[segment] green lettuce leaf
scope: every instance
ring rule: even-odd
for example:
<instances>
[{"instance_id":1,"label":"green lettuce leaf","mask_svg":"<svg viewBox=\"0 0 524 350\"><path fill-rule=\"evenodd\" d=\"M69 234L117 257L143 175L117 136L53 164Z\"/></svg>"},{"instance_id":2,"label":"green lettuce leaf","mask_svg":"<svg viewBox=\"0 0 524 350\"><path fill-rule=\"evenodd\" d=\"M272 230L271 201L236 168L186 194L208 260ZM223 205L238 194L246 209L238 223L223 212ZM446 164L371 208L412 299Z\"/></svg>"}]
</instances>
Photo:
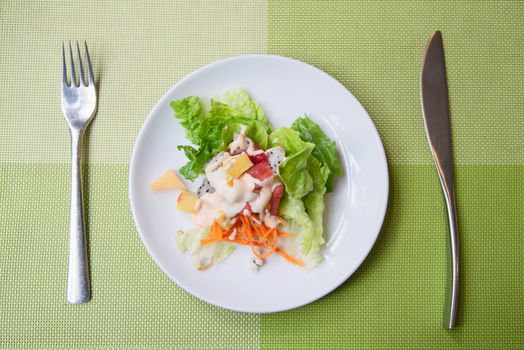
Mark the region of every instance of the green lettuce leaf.
<instances>
[{"instance_id":1,"label":"green lettuce leaf","mask_svg":"<svg viewBox=\"0 0 524 350\"><path fill-rule=\"evenodd\" d=\"M259 104L255 101L251 99L249 95L245 89L240 88L236 89L230 90L224 93L223 96L216 98L220 101L231 106L240 112L240 114L251 119L254 119L264 124L270 130L270 126L266 116Z\"/></svg>"},{"instance_id":2,"label":"green lettuce leaf","mask_svg":"<svg viewBox=\"0 0 524 350\"><path fill-rule=\"evenodd\" d=\"M296 239L290 240L285 240L286 249L293 252L301 260L305 263L307 267L312 267L318 264L323 258L319 252L320 248L324 241L322 236L318 237L314 228L314 224L305 209L304 203L302 200L285 195L281 204L281 215L288 223L289 232L293 232L297 235ZM298 247L294 247L294 244L298 244Z\"/></svg>"},{"instance_id":3,"label":"green lettuce leaf","mask_svg":"<svg viewBox=\"0 0 524 350\"><path fill-rule=\"evenodd\" d=\"M220 262L226 259L236 248L233 244L222 243L223 247L216 253L215 254L213 258L213 262L216 263Z\"/></svg>"},{"instance_id":4,"label":"green lettuce leaf","mask_svg":"<svg viewBox=\"0 0 524 350\"><path fill-rule=\"evenodd\" d=\"M326 188L325 187L326 182L329 177L331 172L328 166L321 163L316 157L312 156L308 158L308 163L306 168L312 177L313 179L313 192L325 192Z\"/></svg>"},{"instance_id":5,"label":"green lettuce leaf","mask_svg":"<svg viewBox=\"0 0 524 350\"><path fill-rule=\"evenodd\" d=\"M171 102L171 107L175 113L175 117L180 120L181 125L185 128L186 136L188 140L195 144L199 145L201 141L199 134L198 136L199 126L201 121L203 117L203 111L201 103L199 98L194 96L190 96L180 100L176 100Z\"/></svg>"},{"instance_id":6,"label":"green lettuce leaf","mask_svg":"<svg viewBox=\"0 0 524 350\"><path fill-rule=\"evenodd\" d=\"M303 151L287 158L279 165L279 175L286 188L287 193L291 196L297 198L302 198L313 189L313 180L309 172L305 170L305 166L309 157L309 151L305 148Z\"/></svg>"},{"instance_id":7,"label":"green lettuce leaf","mask_svg":"<svg viewBox=\"0 0 524 350\"><path fill-rule=\"evenodd\" d=\"M255 120L250 119L243 116L232 116L225 122L225 129L222 134L223 143L227 146L231 141L234 137L234 133L241 132L244 127L245 129L246 136L250 138L254 141L261 147L265 149L267 147L269 135L268 134L269 130L266 125L262 123Z\"/></svg>"},{"instance_id":8,"label":"green lettuce leaf","mask_svg":"<svg viewBox=\"0 0 524 350\"><path fill-rule=\"evenodd\" d=\"M342 175L343 171L338 158L335 142L327 137L323 132L320 127L309 118L304 116L303 118L299 118L292 124L291 128L297 131L302 139L315 145L315 147L312 152L312 155L322 163L328 166L331 171L326 183L327 192L332 192L334 185L334 177Z\"/></svg>"},{"instance_id":9,"label":"green lettuce leaf","mask_svg":"<svg viewBox=\"0 0 524 350\"><path fill-rule=\"evenodd\" d=\"M213 264L221 261L228 257L235 249L235 246L225 242L214 242L204 245L199 242L209 235L209 227L195 227L186 232L181 230L177 234L175 239L177 247L180 251L188 254L191 258L195 267L200 270L206 269Z\"/></svg>"},{"instance_id":10,"label":"green lettuce leaf","mask_svg":"<svg viewBox=\"0 0 524 350\"><path fill-rule=\"evenodd\" d=\"M297 242L299 246L295 252L298 257L305 262L307 267L312 267L318 264L323 259L320 253L321 248L325 242L323 235L323 224L324 202L323 198L326 190L325 183L330 174L330 170L326 165L322 165L314 156L309 157L305 172L309 173L313 184L313 190L302 199L294 198L287 195L284 198L281 205L281 215L288 223L290 231L297 233ZM294 247L287 242L287 248L293 250Z\"/></svg>"},{"instance_id":11,"label":"green lettuce leaf","mask_svg":"<svg viewBox=\"0 0 524 350\"><path fill-rule=\"evenodd\" d=\"M312 249L317 252L324 243L323 234L323 215L325 207L324 202L324 197L326 190L325 184L330 175L330 171L328 167L324 165L313 156L311 156L308 161L307 169L313 179L313 190L308 195L303 198L305 209L311 219L312 225Z\"/></svg>"},{"instance_id":12,"label":"green lettuce leaf","mask_svg":"<svg viewBox=\"0 0 524 350\"><path fill-rule=\"evenodd\" d=\"M281 128L272 132L269 136L271 147L280 146L284 148L286 155L286 159L279 165L279 175L286 188L286 192L291 196L297 198L302 198L313 189L313 180L306 168L308 160L315 145L311 143L303 141L297 131L287 128Z\"/></svg>"},{"instance_id":13,"label":"green lettuce leaf","mask_svg":"<svg viewBox=\"0 0 524 350\"><path fill-rule=\"evenodd\" d=\"M191 146L185 145L179 145L177 149L184 151L185 154L189 161L179 170L180 174L187 179L192 180L196 179L202 172L202 170L212 155L206 148L197 149Z\"/></svg>"},{"instance_id":14,"label":"green lettuce leaf","mask_svg":"<svg viewBox=\"0 0 524 350\"><path fill-rule=\"evenodd\" d=\"M203 173L205 165L213 155L226 149L227 145L233 140L235 133L239 132L245 128L246 134L264 149L268 144L268 135L271 131L267 119L258 105L248 97L247 91L238 89L224 95L224 101L228 101L231 105L215 99L210 100L211 109L204 114L200 99L193 96L170 102L176 117L185 129L187 138L198 147L186 146L178 146L178 150L183 150L189 162L180 169L180 173L189 180L193 180Z\"/></svg>"}]
</instances>

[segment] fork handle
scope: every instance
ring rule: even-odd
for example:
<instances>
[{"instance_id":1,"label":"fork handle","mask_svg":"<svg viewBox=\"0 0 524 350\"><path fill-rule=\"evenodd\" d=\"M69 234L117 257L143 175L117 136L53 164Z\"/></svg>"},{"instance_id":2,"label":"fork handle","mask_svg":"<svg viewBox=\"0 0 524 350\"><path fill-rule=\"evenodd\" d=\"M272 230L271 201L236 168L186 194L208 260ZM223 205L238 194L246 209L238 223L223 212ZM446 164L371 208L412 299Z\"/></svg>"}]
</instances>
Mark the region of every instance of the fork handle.
<instances>
[{"instance_id":1,"label":"fork handle","mask_svg":"<svg viewBox=\"0 0 524 350\"><path fill-rule=\"evenodd\" d=\"M87 302L90 298L89 274L88 269L87 248L85 230L82 185L81 152L83 131L71 129L72 154L71 165L71 196L69 242L68 277L67 296L68 302L76 304Z\"/></svg>"}]
</instances>

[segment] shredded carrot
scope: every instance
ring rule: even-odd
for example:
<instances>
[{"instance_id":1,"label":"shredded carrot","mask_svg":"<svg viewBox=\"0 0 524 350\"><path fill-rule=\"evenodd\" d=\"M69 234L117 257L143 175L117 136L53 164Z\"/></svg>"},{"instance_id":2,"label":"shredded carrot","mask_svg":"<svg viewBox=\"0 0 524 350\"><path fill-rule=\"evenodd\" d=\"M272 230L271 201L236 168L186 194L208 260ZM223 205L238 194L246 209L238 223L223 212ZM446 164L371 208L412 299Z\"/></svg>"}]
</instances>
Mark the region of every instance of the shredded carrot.
<instances>
[{"instance_id":1,"label":"shredded carrot","mask_svg":"<svg viewBox=\"0 0 524 350\"><path fill-rule=\"evenodd\" d=\"M232 240L229 240L229 242L235 243L243 245L264 247L265 246L261 243L257 242L248 242L244 240L240 239L236 239Z\"/></svg>"},{"instance_id":2,"label":"shredded carrot","mask_svg":"<svg viewBox=\"0 0 524 350\"><path fill-rule=\"evenodd\" d=\"M203 239L200 241L201 245L204 245L209 243L217 241L212 237L208 237L210 238Z\"/></svg>"},{"instance_id":3,"label":"shredded carrot","mask_svg":"<svg viewBox=\"0 0 524 350\"><path fill-rule=\"evenodd\" d=\"M283 238L295 235L290 232L284 232L267 226L260 222L258 218L250 216L240 214L233 219L227 229L223 228L218 221L214 221L210 228L208 237L200 241L202 245L214 242L225 241L242 245L250 246L254 255L260 259L264 259L270 256L274 253L277 253L289 262L299 266L304 266L303 262L291 256L279 248L279 238ZM236 230L236 236L232 241L229 238L234 230ZM279 217L279 221L284 225L288 225L283 219ZM259 251L264 249L264 253Z\"/></svg>"},{"instance_id":4,"label":"shredded carrot","mask_svg":"<svg viewBox=\"0 0 524 350\"><path fill-rule=\"evenodd\" d=\"M276 252L289 262L302 267L305 266L303 262L289 255L279 248L278 249L277 247Z\"/></svg>"},{"instance_id":5,"label":"shredded carrot","mask_svg":"<svg viewBox=\"0 0 524 350\"><path fill-rule=\"evenodd\" d=\"M221 225L216 222L214 224L214 236L216 240L218 240L222 239L222 230L223 232Z\"/></svg>"},{"instance_id":6,"label":"shredded carrot","mask_svg":"<svg viewBox=\"0 0 524 350\"><path fill-rule=\"evenodd\" d=\"M258 236L262 236L264 235L264 231L265 231L263 226L261 225L254 225L254 229L256 233Z\"/></svg>"},{"instance_id":7,"label":"shredded carrot","mask_svg":"<svg viewBox=\"0 0 524 350\"><path fill-rule=\"evenodd\" d=\"M266 239L269 235L270 234L272 233L274 229L269 228L264 230L265 232L262 233L261 236L264 239Z\"/></svg>"},{"instance_id":8,"label":"shredded carrot","mask_svg":"<svg viewBox=\"0 0 524 350\"><path fill-rule=\"evenodd\" d=\"M286 232L278 231L278 234L279 238L286 238L295 236L295 234L290 232Z\"/></svg>"},{"instance_id":9,"label":"shredded carrot","mask_svg":"<svg viewBox=\"0 0 524 350\"><path fill-rule=\"evenodd\" d=\"M277 233L275 229L270 229L272 230L268 231L273 233L273 240L272 244L266 244L262 243L264 247L268 249L265 253L261 254L259 254L252 244L252 246L251 246L253 254L257 257L261 259L264 259L268 257L274 253L278 247L278 238Z\"/></svg>"},{"instance_id":10,"label":"shredded carrot","mask_svg":"<svg viewBox=\"0 0 524 350\"><path fill-rule=\"evenodd\" d=\"M252 241L253 239L253 234L250 223L249 219L245 216L242 216L242 219L241 219L243 223L244 233L246 234L246 238L248 241Z\"/></svg>"},{"instance_id":11,"label":"shredded carrot","mask_svg":"<svg viewBox=\"0 0 524 350\"><path fill-rule=\"evenodd\" d=\"M222 240L224 231L220 225L216 222L214 222L211 226L210 228L209 237L205 239L201 240L201 244L205 244L216 241Z\"/></svg>"},{"instance_id":12,"label":"shredded carrot","mask_svg":"<svg viewBox=\"0 0 524 350\"><path fill-rule=\"evenodd\" d=\"M252 250L252 253L257 257L261 259L264 259L268 257L274 253L276 249L276 245L274 248L268 249L265 253L261 254L256 251L255 246L251 246Z\"/></svg>"}]
</instances>

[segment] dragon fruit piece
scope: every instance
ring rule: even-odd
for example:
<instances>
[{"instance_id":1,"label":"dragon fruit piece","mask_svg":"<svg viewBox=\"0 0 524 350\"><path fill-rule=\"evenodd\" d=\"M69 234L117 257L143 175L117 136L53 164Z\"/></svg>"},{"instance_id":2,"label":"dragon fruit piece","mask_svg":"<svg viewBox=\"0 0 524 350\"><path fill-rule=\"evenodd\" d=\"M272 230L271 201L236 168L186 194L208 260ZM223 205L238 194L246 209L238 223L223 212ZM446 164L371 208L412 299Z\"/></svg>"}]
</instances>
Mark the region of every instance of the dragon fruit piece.
<instances>
[{"instance_id":1,"label":"dragon fruit piece","mask_svg":"<svg viewBox=\"0 0 524 350\"><path fill-rule=\"evenodd\" d=\"M268 162L270 167L275 175L278 175L278 169L285 157L285 152L283 148L278 146L267 150L266 149L266 153L268 157Z\"/></svg>"},{"instance_id":2,"label":"dragon fruit piece","mask_svg":"<svg viewBox=\"0 0 524 350\"><path fill-rule=\"evenodd\" d=\"M247 149L249 145L247 141L247 139L244 134L239 134L235 136L233 141L228 145L228 150L231 155L237 155L243 152Z\"/></svg>"},{"instance_id":3,"label":"dragon fruit piece","mask_svg":"<svg viewBox=\"0 0 524 350\"><path fill-rule=\"evenodd\" d=\"M212 186L207 178L205 178L202 183L199 187L197 191L197 195L200 199L201 198L206 194L215 192L215 188Z\"/></svg>"},{"instance_id":4,"label":"dragon fruit piece","mask_svg":"<svg viewBox=\"0 0 524 350\"><path fill-rule=\"evenodd\" d=\"M254 151L259 150L261 149L259 145L250 138L248 137L246 137L247 147L249 149L253 149Z\"/></svg>"},{"instance_id":5,"label":"dragon fruit piece","mask_svg":"<svg viewBox=\"0 0 524 350\"><path fill-rule=\"evenodd\" d=\"M218 153L210 160L209 160L205 167L205 171L207 172L211 172L215 170L226 160L230 157L230 153L223 151Z\"/></svg>"}]
</instances>

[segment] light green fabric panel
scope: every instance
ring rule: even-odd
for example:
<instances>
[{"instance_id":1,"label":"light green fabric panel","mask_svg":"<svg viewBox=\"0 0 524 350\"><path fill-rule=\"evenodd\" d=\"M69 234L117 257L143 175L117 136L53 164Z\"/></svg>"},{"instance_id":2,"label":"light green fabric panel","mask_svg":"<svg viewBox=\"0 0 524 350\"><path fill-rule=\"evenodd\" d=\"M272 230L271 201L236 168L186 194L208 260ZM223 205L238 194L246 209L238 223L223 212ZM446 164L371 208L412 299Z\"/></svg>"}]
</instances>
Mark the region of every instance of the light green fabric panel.
<instances>
[{"instance_id":1,"label":"light green fabric panel","mask_svg":"<svg viewBox=\"0 0 524 350\"><path fill-rule=\"evenodd\" d=\"M266 1L260 0L247 2L242 0L224 1L217 0L165 1L20 1L16 0L0 2L0 89L2 96L0 107L0 160L16 162L69 162L69 134L60 109L61 44L70 40L88 41L96 78L99 83L99 103L97 116L91 126L89 134L89 161L95 163L128 163L135 138L149 112L164 93L179 80L201 66L226 57L251 53L264 53L266 49Z\"/></svg>"}]
</instances>

